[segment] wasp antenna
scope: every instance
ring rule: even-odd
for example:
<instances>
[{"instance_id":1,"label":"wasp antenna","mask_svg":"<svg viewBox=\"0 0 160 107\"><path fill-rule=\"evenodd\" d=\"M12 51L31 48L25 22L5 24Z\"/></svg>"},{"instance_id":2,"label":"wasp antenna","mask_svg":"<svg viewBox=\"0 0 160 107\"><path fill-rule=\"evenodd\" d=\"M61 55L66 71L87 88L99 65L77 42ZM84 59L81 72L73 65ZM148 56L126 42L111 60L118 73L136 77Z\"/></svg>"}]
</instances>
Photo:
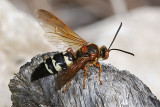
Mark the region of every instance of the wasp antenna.
<instances>
[{"instance_id":1,"label":"wasp antenna","mask_svg":"<svg viewBox=\"0 0 160 107\"><path fill-rule=\"evenodd\" d=\"M134 56L134 54L130 52L119 49L110 49L110 51L113 50L115 50L123 52L131 55Z\"/></svg>"},{"instance_id":2,"label":"wasp antenna","mask_svg":"<svg viewBox=\"0 0 160 107\"><path fill-rule=\"evenodd\" d=\"M115 40L122 26L122 22L121 22L119 27L111 43L108 49L109 52L110 48Z\"/></svg>"}]
</instances>

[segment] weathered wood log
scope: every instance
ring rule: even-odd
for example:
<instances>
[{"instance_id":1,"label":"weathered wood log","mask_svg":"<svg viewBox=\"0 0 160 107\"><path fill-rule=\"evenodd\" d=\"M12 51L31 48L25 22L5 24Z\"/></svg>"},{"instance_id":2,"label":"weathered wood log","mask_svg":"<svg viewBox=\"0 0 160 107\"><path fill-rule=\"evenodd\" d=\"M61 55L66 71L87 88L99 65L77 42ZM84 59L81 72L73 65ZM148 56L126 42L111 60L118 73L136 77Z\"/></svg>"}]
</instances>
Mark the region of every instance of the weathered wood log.
<instances>
[{"instance_id":1,"label":"weathered wood log","mask_svg":"<svg viewBox=\"0 0 160 107\"><path fill-rule=\"evenodd\" d=\"M71 84L68 88L63 94L61 90L55 90L55 76L57 75L53 75L43 78L32 83L30 80L31 80L31 75L34 69L44 60L42 58L45 54L45 56L49 56L54 54L56 53L47 53L42 55L38 55L31 60L31 62L29 62L24 65L20 68L20 72L15 75L13 79L10 80L9 87L12 94L11 99L13 103L12 107L160 107L160 102L152 93L148 87L140 80L132 74L131 74L127 71L123 70L119 70L112 66L108 64L106 65L102 64L102 70L101 79L103 83L101 86L98 80L98 71L99 69L95 67L88 67L88 72L86 80L86 87L87 88L83 89L83 81L84 71L80 70L73 79L72 78Z\"/></svg>"}]
</instances>

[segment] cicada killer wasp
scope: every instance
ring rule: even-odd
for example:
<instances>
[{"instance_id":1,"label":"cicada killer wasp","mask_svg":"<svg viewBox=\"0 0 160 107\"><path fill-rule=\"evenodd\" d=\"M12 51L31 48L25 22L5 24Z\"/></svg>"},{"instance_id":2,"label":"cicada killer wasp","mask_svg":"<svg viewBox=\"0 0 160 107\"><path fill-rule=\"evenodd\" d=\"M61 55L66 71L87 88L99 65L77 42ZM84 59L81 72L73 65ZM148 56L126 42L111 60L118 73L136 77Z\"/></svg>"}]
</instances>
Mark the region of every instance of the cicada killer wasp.
<instances>
[{"instance_id":1,"label":"cicada killer wasp","mask_svg":"<svg viewBox=\"0 0 160 107\"><path fill-rule=\"evenodd\" d=\"M31 80L32 82L39 79L49 75L56 74L57 74L56 83L56 89L61 89L66 83L66 87L62 90L65 91L69 85L71 80L81 68L85 71L84 74L83 88L85 88L85 79L87 74L87 70L86 66L90 65L93 66L99 67L99 81L101 85L103 83L102 82L100 78L101 76L101 65L98 61L99 58L102 58L104 60L108 59L110 51L115 50L123 52L134 56L134 54L123 50L117 49L110 49L113 43L116 38L119 31L122 25L122 22L120 25L108 49L105 45L99 48L96 44L92 43L90 43L86 41L75 33L72 30L53 14L45 10L40 9L35 12L35 16L39 22L45 32L45 36L47 40L51 42L55 45L60 48L67 49L65 52L61 52L56 54L55 55L48 58L44 58L44 62L39 65L34 71L31 76ZM74 52L72 48L76 48L74 47L78 48L76 52Z\"/></svg>"}]
</instances>

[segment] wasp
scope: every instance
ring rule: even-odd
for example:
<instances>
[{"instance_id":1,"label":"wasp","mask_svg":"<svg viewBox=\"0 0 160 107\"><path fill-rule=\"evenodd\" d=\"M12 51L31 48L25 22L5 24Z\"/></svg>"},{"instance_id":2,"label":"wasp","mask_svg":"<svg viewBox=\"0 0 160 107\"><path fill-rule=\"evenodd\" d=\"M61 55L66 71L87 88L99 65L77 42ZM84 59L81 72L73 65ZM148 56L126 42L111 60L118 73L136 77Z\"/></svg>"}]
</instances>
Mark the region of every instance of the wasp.
<instances>
[{"instance_id":1,"label":"wasp","mask_svg":"<svg viewBox=\"0 0 160 107\"><path fill-rule=\"evenodd\" d=\"M31 76L31 80L32 82L41 78L51 75L57 74L57 76L55 80L56 85L56 89L61 89L66 83L66 87L63 89L63 93L66 90L70 83L72 78L73 78L80 69L82 69L85 71L84 73L83 88L85 88L85 80L87 73L87 66L94 66L99 68L99 81L101 85L103 83L102 82L100 78L101 76L101 65L98 61L101 57L102 61L108 59L110 51L115 50L123 52L134 56L134 54L120 49L111 49L111 47L116 38L119 31L122 25L122 22L120 25L108 49L106 46L101 46L100 48L95 44L94 43L90 43L86 41L74 32L72 30L53 14L45 10L40 9L35 12L35 16L37 19L39 23L45 32L45 36L47 40L51 42L59 48L66 49L66 51L62 52L60 52L48 58L44 57L44 61L34 70ZM76 48L77 50L75 53L72 48Z\"/></svg>"}]
</instances>

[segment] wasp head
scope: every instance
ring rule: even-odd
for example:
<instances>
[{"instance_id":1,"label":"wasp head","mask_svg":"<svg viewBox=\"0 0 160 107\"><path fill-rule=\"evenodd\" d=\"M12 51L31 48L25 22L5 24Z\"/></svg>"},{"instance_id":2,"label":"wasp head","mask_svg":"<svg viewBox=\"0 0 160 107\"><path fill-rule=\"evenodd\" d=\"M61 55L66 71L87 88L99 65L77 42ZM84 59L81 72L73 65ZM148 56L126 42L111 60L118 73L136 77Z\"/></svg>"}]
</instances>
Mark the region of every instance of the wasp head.
<instances>
[{"instance_id":1,"label":"wasp head","mask_svg":"<svg viewBox=\"0 0 160 107\"><path fill-rule=\"evenodd\" d=\"M110 50L107 49L106 46L102 46L100 49L100 58L104 59L102 60L108 59Z\"/></svg>"}]
</instances>

